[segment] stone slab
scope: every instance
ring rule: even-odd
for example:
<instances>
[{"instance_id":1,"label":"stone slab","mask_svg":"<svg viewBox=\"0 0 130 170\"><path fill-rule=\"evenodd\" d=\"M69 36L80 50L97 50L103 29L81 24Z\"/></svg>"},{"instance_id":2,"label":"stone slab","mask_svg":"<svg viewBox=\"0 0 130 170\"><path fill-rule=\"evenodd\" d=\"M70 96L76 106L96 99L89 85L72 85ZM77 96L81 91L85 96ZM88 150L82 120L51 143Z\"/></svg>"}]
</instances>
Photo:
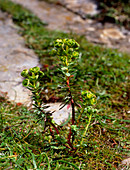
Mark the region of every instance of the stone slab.
<instances>
[{"instance_id":1,"label":"stone slab","mask_svg":"<svg viewBox=\"0 0 130 170\"><path fill-rule=\"evenodd\" d=\"M40 66L38 57L37 57L31 49L29 49L25 46L25 42L23 38L18 34L19 29L13 23L11 19L7 14L3 13L0 10L0 91L7 92L7 97L12 101L19 103L19 102L27 105L31 103L30 93L26 88L22 86L22 82L23 78L21 77L21 73L23 69L28 69L32 67L39 66Z\"/></svg>"}]
</instances>

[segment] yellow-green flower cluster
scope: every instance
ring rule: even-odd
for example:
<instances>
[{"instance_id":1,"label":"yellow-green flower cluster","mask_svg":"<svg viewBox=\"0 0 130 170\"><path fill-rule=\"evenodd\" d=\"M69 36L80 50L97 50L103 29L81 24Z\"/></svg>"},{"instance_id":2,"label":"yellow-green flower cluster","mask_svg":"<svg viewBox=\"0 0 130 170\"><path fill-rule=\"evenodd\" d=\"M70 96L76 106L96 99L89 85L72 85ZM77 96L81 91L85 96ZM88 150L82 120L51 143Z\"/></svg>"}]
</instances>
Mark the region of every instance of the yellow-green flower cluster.
<instances>
[{"instance_id":1,"label":"yellow-green flower cluster","mask_svg":"<svg viewBox=\"0 0 130 170\"><path fill-rule=\"evenodd\" d=\"M88 91L83 91L82 90L81 95L83 102L82 104L85 106L91 106L96 104L96 97L92 92Z\"/></svg>"},{"instance_id":2,"label":"yellow-green flower cluster","mask_svg":"<svg viewBox=\"0 0 130 170\"><path fill-rule=\"evenodd\" d=\"M23 86L27 87L38 88L40 85L39 79L41 79L44 75L44 74L42 71L41 72L39 67L34 67L32 68L28 69L30 70L25 69L21 72L21 76L25 78L22 83L23 85Z\"/></svg>"},{"instance_id":3,"label":"yellow-green flower cluster","mask_svg":"<svg viewBox=\"0 0 130 170\"><path fill-rule=\"evenodd\" d=\"M75 40L71 39L57 39L54 43L54 48L51 52L52 55L57 55L61 61L62 61L65 66L68 66L70 62L71 64L72 60L77 59L79 56L79 52L76 51L79 49L79 45Z\"/></svg>"}]
</instances>

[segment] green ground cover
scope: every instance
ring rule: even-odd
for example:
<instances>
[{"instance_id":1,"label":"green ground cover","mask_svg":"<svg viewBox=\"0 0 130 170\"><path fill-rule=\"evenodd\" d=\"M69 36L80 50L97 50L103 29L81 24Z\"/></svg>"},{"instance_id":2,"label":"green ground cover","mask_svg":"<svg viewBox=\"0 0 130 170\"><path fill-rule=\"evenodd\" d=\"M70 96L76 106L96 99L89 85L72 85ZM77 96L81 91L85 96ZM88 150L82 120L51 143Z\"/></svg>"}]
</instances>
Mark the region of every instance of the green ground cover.
<instances>
[{"instance_id":1,"label":"green ground cover","mask_svg":"<svg viewBox=\"0 0 130 170\"><path fill-rule=\"evenodd\" d=\"M11 14L13 20L20 28L20 33L25 39L27 47L33 49L40 59L40 61L43 66L43 71L50 76L47 77L47 84L49 87L50 92L48 95L46 102L52 101L52 95L55 101L61 101L63 97L63 94L58 94L55 87L59 84L60 78L56 79L53 75L58 74L54 66L57 62L55 57L50 56L50 50L52 49L53 43L52 42L58 38L74 38L80 45L80 52L81 56L79 59L79 65L76 67L77 73L73 82L76 85L73 90L78 91L79 87L90 90L96 94L97 98L97 105L98 113L92 117L92 122L84 142L84 147L79 150L78 154L71 152L69 153L67 149L57 149L51 148L51 140L46 142L43 132L44 130L41 124L36 123L35 114L32 109L30 111L25 107L21 105L11 103L6 99L0 97L0 155L0 166L3 169L11 168L10 169L57 169L91 169L116 169L123 158L128 157L129 139L129 125L130 121L128 115L128 103L129 71L128 67L129 65L129 55L127 54L121 53L115 50L103 48L99 46L95 46L91 44L82 36L55 31L46 30L46 23L42 23L37 17L28 10L8 0L0 0L0 8L10 14ZM80 127L84 128L85 122L81 121ZM81 139L79 135L77 139Z\"/></svg>"},{"instance_id":2,"label":"green ground cover","mask_svg":"<svg viewBox=\"0 0 130 170\"><path fill-rule=\"evenodd\" d=\"M105 22L110 22L125 26L126 28L130 30L130 17L129 19L130 13L130 0L114 0L116 1L108 0L97 0L99 3L99 8L101 11L99 15L97 15L97 17L100 21Z\"/></svg>"}]
</instances>

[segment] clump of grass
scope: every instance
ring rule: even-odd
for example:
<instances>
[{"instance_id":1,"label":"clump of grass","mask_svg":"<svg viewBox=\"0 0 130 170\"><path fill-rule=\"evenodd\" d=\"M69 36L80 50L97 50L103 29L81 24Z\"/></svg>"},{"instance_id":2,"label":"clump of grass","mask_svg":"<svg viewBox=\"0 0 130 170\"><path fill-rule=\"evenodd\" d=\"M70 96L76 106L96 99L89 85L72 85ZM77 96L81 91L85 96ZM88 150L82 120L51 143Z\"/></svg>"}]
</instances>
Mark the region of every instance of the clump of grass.
<instances>
[{"instance_id":1,"label":"clump of grass","mask_svg":"<svg viewBox=\"0 0 130 170\"><path fill-rule=\"evenodd\" d=\"M2 168L9 168L32 169L44 168L45 169L60 169L58 168L64 169L65 167L69 169L92 169L93 167L96 169L111 169L118 166L123 157L127 154L129 145L128 140L128 131L126 127L127 123L127 120L116 119L108 116L101 116L99 120L98 116L93 117L93 120L95 120L91 126L84 141L84 147L78 151L78 155L74 152L68 153L67 149L57 149L56 147L52 148L51 137L49 142L49 134L43 135L44 129L40 124L36 122L35 115L32 111L21 105L19 107L18 105L2 99L0 103L0 113L1 117L0 120L1 124L0 135L0 164ZM82 131L86 125L82 120L80 126ZM76 140L80 142L80 136L77 136Z\"/></svg>"},{"instance_id":2,"label":"clump of grass","mask_svg":"<svg viewBox=\"0 0 130 170\"><path fill-rule=\"evenodd\" d=\"M49 138L49 134L46 134L48 138L44 138L42 125L37 122L35 118L35 113L23 106L18 106L7 101L2 98L0 104L0 159L0 166L4 168L36 169L40 168L43 169L65 169L65 167L69 169L116 169L120 163L123 157L127 157L129 144L128 140L129 136L128 124L130 123L128 116L128 77L129 55L121 53L115 50L107 49L98 46L94 46L87 42L85 38L77 35L63 33L63 32L47 30L44 23L43 23L27 9L8 0L0 0L0 8L5 11L11 14L15 24L21 27L21 35L25 38L26 44L29 48L32 48L39 57L45 73L52 76L47 77L47 83L51 85L53 89L48 95L49 100L53 93L53 97L64 97L58 95L55 87L52 83L58 84L60 80L60 76L58 79L54 79L54 75L59 73L53 65L56 63L56 58L49 55L50 50L53 46L52 42L58 38L74 38L80 45L80 52L79 65L74 69L77 69L77 74L74 80L78 82L77 86L74 90L78 89L80 86L88 89L94 92L98 98L98 113L92 117L92 123L84 141L84 147L79 152L79 156L72 152L68 154L68 150L52 148L48 142ZM82 119L80 126L81 130L85 129L86 124ZM77 141L80 141L80 136L77 136ZM86 118L84 114L82 118Z\"/></svg>"}]
</instances>

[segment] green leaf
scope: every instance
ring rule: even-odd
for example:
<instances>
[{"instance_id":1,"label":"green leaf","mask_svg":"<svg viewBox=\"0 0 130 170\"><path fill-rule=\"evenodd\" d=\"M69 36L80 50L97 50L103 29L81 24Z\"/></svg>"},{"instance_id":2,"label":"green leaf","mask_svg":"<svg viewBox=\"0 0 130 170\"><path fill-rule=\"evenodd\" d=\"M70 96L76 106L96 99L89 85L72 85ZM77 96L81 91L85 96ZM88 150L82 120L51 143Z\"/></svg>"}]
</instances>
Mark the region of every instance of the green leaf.
<instances>
[{"instance_id":1,"label":"green leaf","mask_svg":"<svg viewBox=\"0 0 130 170\"><path fill-rule=\"evenodd\" d=\"M30 83L29 79L25 79L25 81L24 79L22 83L23 85L23 86L27 87Z\"/></svg>"},{"instance_id":2,"label":"green leaf","mask_svg":"<svg viewBox=\"0 0 130 170\"><path fill-rule=\"evenodd\" d=\"M70 77L70 73L68 73L64 74L68 77Z\"/></svg>"},{"instance_id":3,"label":"green leaf","mask_svg":"<svg viewBox=\"0 0 130 170\"><path fill-rule=\"evenodd\" d=\"M29 73L28 75L28 71L29 70L25 69L21 72L21 76L26 78L27 76L28 78Z\"/></svg>"},{"instance_id":4,"label":"green leaf","mask_svg":"<svg viewBox=\"0 0 130 170\"><path fill-rule=\"evenodd\" d=\"M63 67L60 69L64 70L68 70L68 68L67 67Z\"/></svg>"}]
</instances>

